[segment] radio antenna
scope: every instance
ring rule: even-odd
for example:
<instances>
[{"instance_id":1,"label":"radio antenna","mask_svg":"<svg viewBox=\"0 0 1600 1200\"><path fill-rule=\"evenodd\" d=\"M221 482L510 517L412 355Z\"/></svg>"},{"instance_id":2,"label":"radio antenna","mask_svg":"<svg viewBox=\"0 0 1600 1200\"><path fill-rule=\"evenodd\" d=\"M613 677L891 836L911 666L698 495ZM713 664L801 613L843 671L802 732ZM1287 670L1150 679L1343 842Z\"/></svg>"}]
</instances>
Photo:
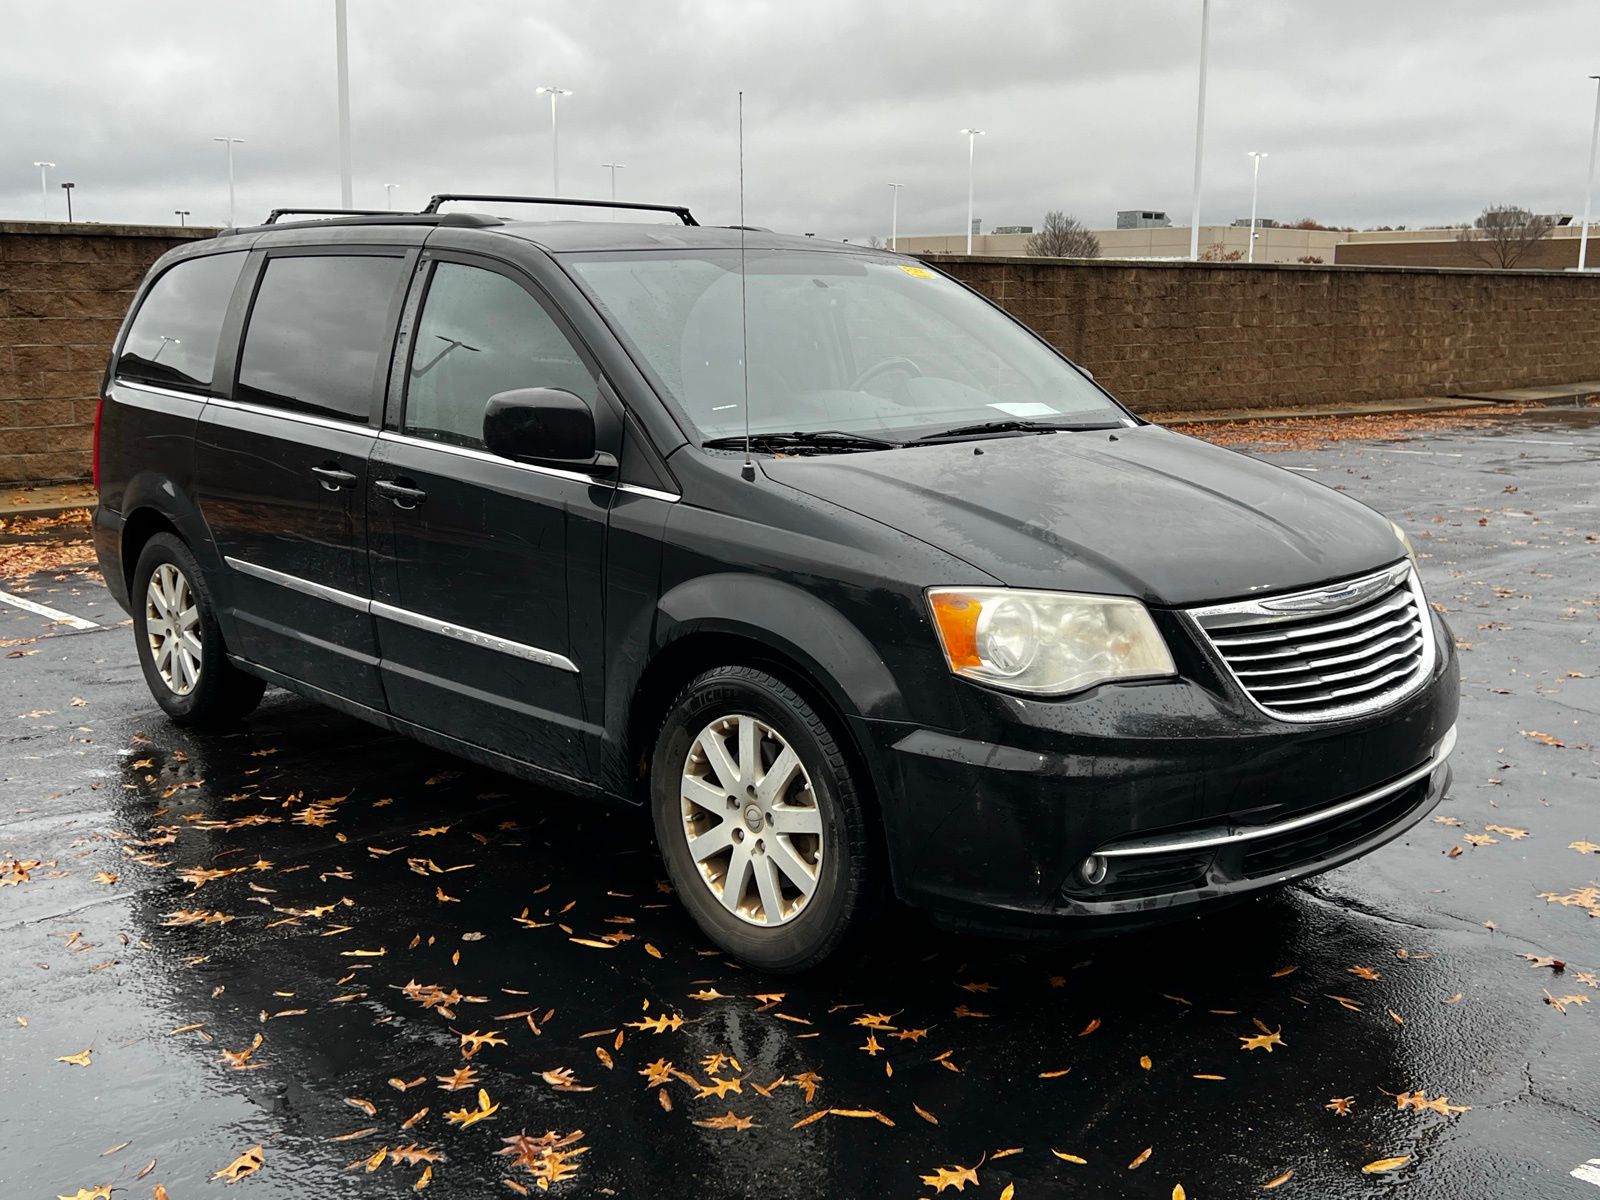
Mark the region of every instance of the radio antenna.
<instances>
[{"instance_id":1,"label":"radio antenna","mask_svg":"<svg viewBox=\"0 0 1600 1200\"><path fill-rule=\"evenodd\" d=\"M741 477L747 481L755 481L755 470L751 455L750 412L750 398L748 364L748 335L746 281L746 239L744 199L743 123L742 114L743 90L738 93L738 157L741 329L741 364L743 376L743 400L745 459L741 469Z\"/></svg>"}]
</instances>

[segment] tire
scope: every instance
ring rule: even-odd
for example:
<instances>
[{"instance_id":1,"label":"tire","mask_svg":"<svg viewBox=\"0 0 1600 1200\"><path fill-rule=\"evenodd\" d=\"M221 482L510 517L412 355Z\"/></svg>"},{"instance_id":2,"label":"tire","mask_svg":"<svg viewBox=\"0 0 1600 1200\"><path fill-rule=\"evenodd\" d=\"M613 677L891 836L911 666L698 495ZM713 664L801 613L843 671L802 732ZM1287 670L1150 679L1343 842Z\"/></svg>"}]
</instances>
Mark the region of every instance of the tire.
<instances>
[{"instance_id":1,"label":"tire","mask_svg":"<svg viewBox=\"0 0 1600 1200\"><path fill-rule=\"evenodd\" d=\"M815 966L839 948L868 906L872 857L860 790L839 738L811 704L783 681L753 667L723 666L703 673L688 684L668 710L657 738L651 766L650 794L658 844L675 891L709 940L749 965L774 972L796 972ZM760 760L760 774L742 769L751 748ZM713 739L724 748L720 760L709 748ZM734 867L741 852L749 867ZM786 748L798 762L783 760ZM730 892L736 870L739 887Z\"/></svg>"},{"instance_id":2,"label":"tire","mask_svg":"<svg viewBox=\"0 0 1600 1200\"><path fill-rule=\"evenodd\" d=\"M139 555L130 596L139 659L148 687L157 702L175 724L199 727L221 727L235 723L259 705L266 683L229 663L212 596L194 555L180 539L168 532L152 536ZM178 616L170 618L160 610L162 605ZM164 655L160 648L170 643L172 648Z\"/></svg>"}]
</instances>

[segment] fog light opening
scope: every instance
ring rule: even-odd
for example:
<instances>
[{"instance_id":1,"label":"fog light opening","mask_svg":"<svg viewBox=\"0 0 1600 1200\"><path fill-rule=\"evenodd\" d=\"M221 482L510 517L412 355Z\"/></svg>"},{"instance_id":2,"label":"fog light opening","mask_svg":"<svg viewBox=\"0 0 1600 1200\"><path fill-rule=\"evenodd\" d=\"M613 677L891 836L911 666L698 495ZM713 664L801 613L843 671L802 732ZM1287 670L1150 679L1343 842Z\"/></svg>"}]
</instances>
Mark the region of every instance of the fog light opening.
<instances>
[{"instance_id":1,"label":"fog light opening","mask_svg":"<svg viewBox=\"0 0 1600 1200\"><path fill-rule=\"evenodd\" d=\"M1108 861L1103 857L1096 855L1091 855L1083 861L1079 869L1081 877L1085 883L1092 886L1097 885L1104 881L1108 872Z\"/></svg>"}]
</instances>

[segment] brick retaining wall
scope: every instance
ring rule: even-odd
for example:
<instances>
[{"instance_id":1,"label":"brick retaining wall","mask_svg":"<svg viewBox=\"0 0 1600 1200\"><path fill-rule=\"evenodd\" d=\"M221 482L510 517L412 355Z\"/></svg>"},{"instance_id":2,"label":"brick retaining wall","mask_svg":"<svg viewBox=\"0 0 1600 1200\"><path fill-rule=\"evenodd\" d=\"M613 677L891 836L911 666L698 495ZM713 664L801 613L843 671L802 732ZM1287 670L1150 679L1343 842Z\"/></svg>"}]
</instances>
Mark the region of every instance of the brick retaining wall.
<instances>
[{"instance_id":1,"label":"brick retaining wall","mask_svg":"<svg viewBox=\"0 0 1600 1200\"><path fill-rule=\"evenodd\" d=\"M1134 410L1147 414L1376 401L1600 378L1600 278L1565 273L1329 266L1266 266L937 256L932 261L1003 304L1084 365ZM170 247L214 231L173 227L0 222L0 485L86 477L96 393L122 313L147 266Z\"/></svg>"},{"instance_id":2,"label":"brick retaining wall","mask_svg":"<svg viewBox=\"0 0 1600 1200\"><path fill-rule=\"evenodd\" d=\"M90 473L89 444L97 394L113 340L132 295L149 265L166 250L187 240L212 235L211 229L33 222L0 222L0 484L80 479Z\"/></svg>"},{"instance_id":3,"label":"brick retaining wall","mask_svg":"<svg viewBox=\"0 0 1600 1200\"><path fill-rule=\"evenodd\" d=\"M996 300L1085 367L1134 411L1149 414L1363 402L1600 379L1600 277L1563 272L1322 266L1038 260L932 256L928 260Z\"/></svg>"}]
</instances>

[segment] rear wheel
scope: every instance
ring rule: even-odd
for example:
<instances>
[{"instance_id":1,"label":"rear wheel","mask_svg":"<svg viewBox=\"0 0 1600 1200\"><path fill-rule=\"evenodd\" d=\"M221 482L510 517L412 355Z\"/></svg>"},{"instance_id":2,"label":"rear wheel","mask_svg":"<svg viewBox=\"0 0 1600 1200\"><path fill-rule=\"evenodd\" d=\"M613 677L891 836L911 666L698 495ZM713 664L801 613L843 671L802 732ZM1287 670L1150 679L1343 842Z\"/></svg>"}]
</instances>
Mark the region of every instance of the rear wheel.
<instances>
[{"instance_id":1,"label":"rear wheel","mask_svg":"<svg viewBox=\"0 0 1600 1200\"><path fill-rule=\"evenodd\" d=\"M797 971L820 963L844 941L868 896L869 846L858 788L840 742L821 715L797 692L770 674L748 667L721 667L701 674L686 687L668 712L657 741L651 773L652 806L658 842L677 893L703 931L719 946L752 965L776 971Z\"/></svg>"},{"instance_id":2,"label":"rear wheel","mask_svg":"<svg viewBox=\"0 0 1600 1200\"><path fill-rule=\"evenodd\" d=\"M185 544L174 535L163 533L153 536L141 551L133 580L134 623L141 666L152 695L171 719L180 724L201 726L226 724L238 720L256 707L266 687L263 681L242 671L229 662L210 593L194 557Z\"/></svg>"}]
</instances>

